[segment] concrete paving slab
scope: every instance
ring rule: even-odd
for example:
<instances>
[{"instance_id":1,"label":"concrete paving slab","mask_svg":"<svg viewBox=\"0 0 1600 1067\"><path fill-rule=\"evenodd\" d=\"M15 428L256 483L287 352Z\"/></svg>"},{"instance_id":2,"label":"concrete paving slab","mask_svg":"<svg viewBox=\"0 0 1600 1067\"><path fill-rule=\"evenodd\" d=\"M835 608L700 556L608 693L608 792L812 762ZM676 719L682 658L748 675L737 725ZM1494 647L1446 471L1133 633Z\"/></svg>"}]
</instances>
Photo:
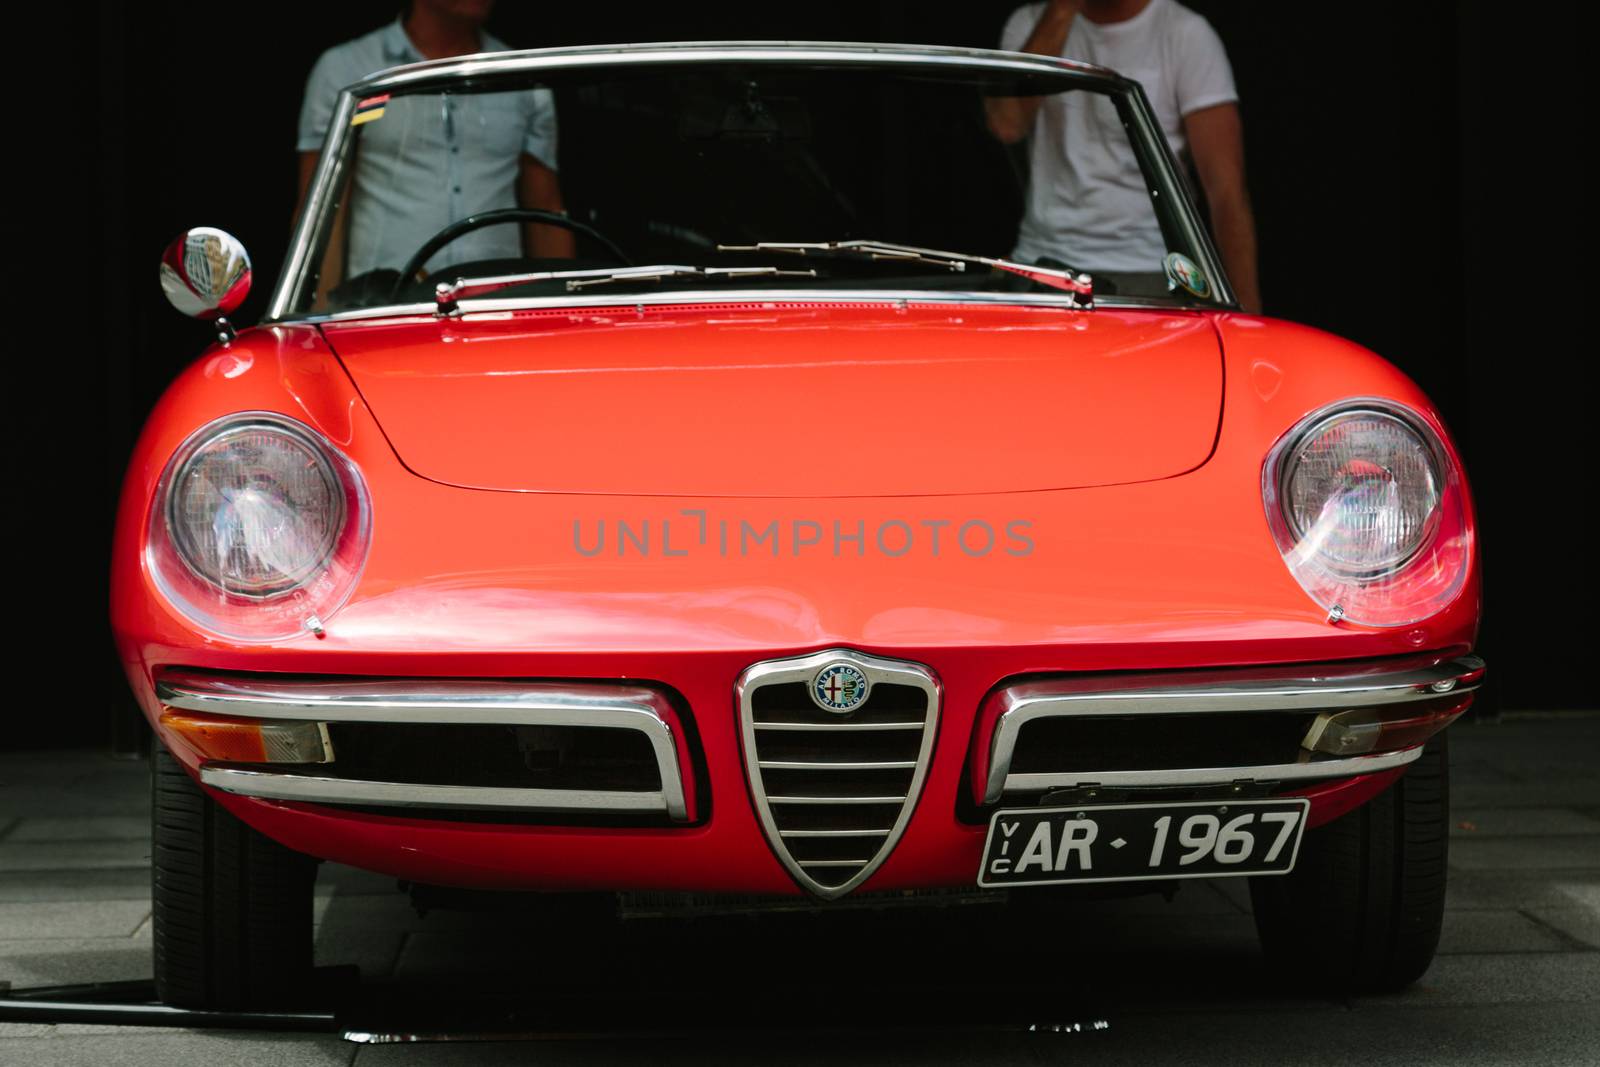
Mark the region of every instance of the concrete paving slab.
<instances>
[{"instance_id":1,"label":"concrete paving slab","mask_svg":"<svg viewBox=\"0 0 1600 1067\"><path fill-rule=\"evenodd\" d=\"M0 902L43 900L78 901L101 900L149 900L151 876L146 865L97 869L75 869L68 871L45 869L20 871L0 870Z\"/></svg>"},{"instance_id":2,"label":"concrete paving slab","mask_svg":"<svg viewBox=\"0 0 1600 1067\"><path fill-rule=\"evenodd\" d=\"M125 816L149 811L149 768L145 762L116 760L89 752L64 752L42 753L25 752L7 754L0 762L0 817L13 818L85 816Z\"/></svg>"},{"instance_id":3,"label":"concrete paving slab","mask_svg":"<svg viewBox=\"0 0 1600 1067\"><path fill-rule=\"evenodd\" d=\"M1451 870L1447 887L1446 910L1485 908L1498 909L1540 907L1600 906L1600 868L1553 872L1534 870Z\"/></svg>"},{"instance_id":4,"label":"concrete paving slab","mask_svg":"<svg viewBox=\"0 0 1600 1067\"><path fill-rule=\"evenodd\" d=\"M319 868L317 878L318 887L334 887L343 895L386 895L398 893L397 880L394 876L367 871L334 863L324 863Z\"/></svg>"},{"instance_id":5,"label":"concrete paving slab","mask_svg":"<svg viewBox=\"0 0 1600 1067\"><path fill-rule=\"evenodd\" d=\"M59 1023L51 1028L54 1035L60 1037L115 1035L125 1035L143 1037L149 1037L165 1035L179 1035L193 1032L192 1028L172 1027L142 1027L134 1028L126 1026L91 1024Z\"/></svg>"},{"instance_id":6,"label":"concrete paving slab","mask_svg":"<svg viewBox=\"0 0 1600 1067\"><path fill-rule=\"evenodd\" d=\"M364 978L385 978L393 975L408 935L402 932L325 928L317 931L314 949L314 958L318 966L357 966Z\"/></svg>"},{"instance_id":7,"label":"concrete paving slab","mask_svg":"<svg viewBox=\"0 0 1600 1067\"><path fill-rule=\"evenodd\" d=\"M1600 836L1600 818L1574 808L1466 808L1456 805L1452 811L1451 837L1536 836L1590 834Z\"/></svg>"},{"instance_id":8,"label":"concrete paving slab","mask_svg":"<svg viewBox=\"0 0 1600 1067\"><path fill-rule=\"evenodd\" d=\"M0 977L19 987L149 979L151 972L150 948L148 943L127 938L78 938L51 940L0 939Z\"/></svg>"},{"instance_id":9,"label":"concrete paving slab","mask_svg":"<svg viewBox=\"0 0 1600 1067\"><path fill-rule=\"evenodd\" d=\"M79 869L102 869L110 867L130 867L147 868L150 861L150 846L146 840L125 841L85 841L54 843L26 843L0 842L0 872L33 871L59 871Z\"/></svg>"},{"instance_id":10,"label":"concrete paving slab","mask_svg":"<svg viewBox=\"0 0 1600 1067\"><path fill-rule=\"evenodd\" d=\"M64 817L36 817L20 819L5 840L12 842L130 841L147 841L150 834L149 815L139 815Z\"/></svg>"},{"instance_id":11,"label":"concrete paving slab","mask_svg":"<svg viewBox=\"0 0 1600 1067\"><path fill-rule=\"evenodd\" d=\"M142 1033L134 1028L123 1028L111 1034L83 1036L51 1036L15 1042L29 1067L102 1067L106 1064L159 1064L163 1067L275 1067L328 1067L353 1063L356 1047L335 1037L318 1038L295 1035L194 1031Z\"/></svg>"},{"instance_id":12,"label":"concrete paving slab","mask_svg":"<svg viewBox=\"0 0 1600 1067\"><path fill-rule=\"evenodd\" d=\"M1594 806L1600 787L1595 781L1576 776L1526 780L1502 783L1478 783L1470 781L1457 781L1452 770L1452 804L1471 809L1490 807L1558 807L1587 808Z\"/></svg>"},{"instance_id":13,"label":"concrete paving slab","mask_svg":"<svg viewBox=\"0 0 1600 1067\"><path fill-rule=\"evenodd\" d=\"M1571 947L1568 940L1518 911L1461 911L1447 914L1438 951L1440 955L1528 952L1548 952L1567 951Z\"/></svg>"},{"instance_id":14,"label":"concrete paving slab","mask_svg":"<svg viewBox=\"0 0 1600 1067\"><path fill-rule=\"evenodd\" d=\"M29 940L131 936L151 912L147 901L131 900L71 901L47 900L40 901L0 903L0 929L9 940Z\"/></svg>"},{"instance_id":15,"label":"concrete paving slab","mask_svg":"<svg viewBox=\"0 0 1600 1067\"><path fill-rule=\"evenodd\" d=\"M1595 949L1600 949L1600 908L1577 906L1566 908L1536 907L1527 909L1529 915L1557 931L1566 937Z\"/></svg>"},{"instance_id":16,"label":"concrete paving slab","mask_svg":"<svg viewBox=\"0 0 1600 1067\"><path fill-rule=\"evenodd\" d=\"M1600 1004L1600 953L1561 952L1551 953L1440 956L1415 986L1399 993L1355 999L1357 1008L1427 1009L1439 1005L1481 1004L1549 1004L1561 1002ZM1581 1014L1600 1014L1600 1008L1585 1008Z\"/></svg>"},{"instance_id":17,"label":"concrete paving slab","mask_svg":"<svg viewBox=\"0 0 1600 1067\"><path fill-rule=\"evenodd\" d=\"M1449 860L1451 868L1467 870L1521 870L1536 869L1552 871L1576 868L1600 868L1600 835L1553 835L1546 837L1480 838L1471 836L1454 838L1450 841Z\"/></svg>"},{"instance_id":18,"label":"concrete paving slab","mask_svg":"<svg viewBox=\"0 0 1600 1067\"><path fill-rule=\"evenodd\" d=\"M322 925L334 925L342 929L370 929L390 931L404 931L422 929L425 921L411 905L408 896L392 891L386 895L348 895L339 890L326 890L319 884L314 908L317 922Z\"/></svg>"}]
</instances>

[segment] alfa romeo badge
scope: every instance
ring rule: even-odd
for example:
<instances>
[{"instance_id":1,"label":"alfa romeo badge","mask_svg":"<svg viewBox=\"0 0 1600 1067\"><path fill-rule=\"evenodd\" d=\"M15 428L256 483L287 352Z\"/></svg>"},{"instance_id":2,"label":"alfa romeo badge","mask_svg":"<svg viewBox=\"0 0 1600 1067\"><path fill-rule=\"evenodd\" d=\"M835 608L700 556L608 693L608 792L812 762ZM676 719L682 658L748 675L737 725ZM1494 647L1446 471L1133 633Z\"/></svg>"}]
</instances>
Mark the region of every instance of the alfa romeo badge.
<instances>
[{"instance_id":1,"label":"alfa romeo badge","mask_svg":"<svg viewBox=\"0 0 1600 1067\"><path fill-rule=\"evenodd\" d=\"M1167 255L1164 260L1164 266L1170 289L1181 288L1197 297L1206 298L1211 295L1210 283L1203 271L1192 259L1182 253L1174 252Z\"/></svg>"},{"instance_id":2,"label":"alfa romeo badge","mask_svg":"<svg viewBox=\"0 0 1600 1067\"><path fill-rule=\"evenodd\" d=\"M864 673L850 663L834 662L823 667L812 679L810 690L813 701L824 710L836 713L847 713L856 709L867 700L870 684Z\"/></svg>"}]
</instances>

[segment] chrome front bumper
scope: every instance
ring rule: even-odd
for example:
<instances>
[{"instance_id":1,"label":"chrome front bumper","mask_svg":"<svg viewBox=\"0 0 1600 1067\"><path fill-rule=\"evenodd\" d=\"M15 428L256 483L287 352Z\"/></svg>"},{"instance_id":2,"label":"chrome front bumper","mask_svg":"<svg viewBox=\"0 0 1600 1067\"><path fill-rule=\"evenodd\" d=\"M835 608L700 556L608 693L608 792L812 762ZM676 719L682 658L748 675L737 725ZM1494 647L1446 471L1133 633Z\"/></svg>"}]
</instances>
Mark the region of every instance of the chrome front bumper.
<instances>
[{"instance_id":1,"label":"chrome front bumper","mask_svg":"<svg viewBox=\"0 0 1600 1067\"><path fill-rule=\"evenodd\" d=\"M1013 768L1023 727L1046 719L1141 719L1145 717L1334 712L1428 701L1474 691L1486 670L1482 659L1469 655L1442 661L1251 669L1099 678L1063 677L1022 682L997 689L985 700L984 721L994 720L982 801L993 805L1009 795L1088 787L1127 788L1182 788L1265 782L1289 782L1349 777L1405 766L1421 755L1421 746L1354 757L1317 758L1307 749L1285 753L1285 761L1221 766L1196 766L1015 772ZM1160 722L1139 722L1140 729L1160 730Z\"/></svg>"},{"instance_id":2,"label":"chrome front bumper","mask_svg":"<svg viewBox=\"0 0 1600 1067\"><path fill-rule=\"evenodd\" d=\"M642 686L583 682L560 683L435 680L282 680L173 671L157 679L157 699L168 708L234 718L311 721L323 723L538 726L638 732L647 739L659 773L658 790L555 789L381 781L297 773L276 767L214 762L201 764L202 783L228 793L269 799L345 805L586 813L606 815L659 814L679 823L690 819L684 784L687 774L673 730L675 717L663 692Z\"/></svg>"}]
</instances>

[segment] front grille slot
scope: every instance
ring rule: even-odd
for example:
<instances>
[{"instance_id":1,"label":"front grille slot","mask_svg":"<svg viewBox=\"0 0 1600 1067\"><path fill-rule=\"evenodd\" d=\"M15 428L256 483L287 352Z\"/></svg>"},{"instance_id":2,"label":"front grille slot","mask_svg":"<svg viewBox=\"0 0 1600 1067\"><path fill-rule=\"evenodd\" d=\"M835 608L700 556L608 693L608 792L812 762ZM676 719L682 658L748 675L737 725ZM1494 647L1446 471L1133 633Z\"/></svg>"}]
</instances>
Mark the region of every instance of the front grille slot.
<instances>
[{"instance_id":1,"label":"front grille slot","mask_svg":"<svg viewBox=\"0 0 1600 1067\"><path fill-rule=\"evenodd\" d=\"M1300 744L1316 713L1248 712L1184 716L1066 716L1034 719L1021 728L1011 766L1012 773L1143 770L1287 763L1296 760Z\"/></svg>"},{"instance_id":2,"label":"front grille slot","mask_svg":"<svg viewBox=\"0 0 1600 1067\"><path fill-rule=\"evenodd\" d=\"M840 651L751 667L741 684L741 710L751 784L772 848L803 886L824 897L838 896L864 881L888 855L908 819L926 769L937 720L938 688L926 671L915 665ZM809 680L821 669L841 660L860 669L872 682L866 703L846 714L818 708L809 695Z\"/></svg>"},{"instance_id":3,"label":"front grille slot","mask_svg":"<svg viewBox=\"0 0 1600 1067\"><path fill-rule=\"evenodd\" d=\"M761 760L772 762L827 762L841 760L841 744L846 746L851 760L861 762L915 762L920 745L922 724L918 723L915 731L856 731L835 729L800 732L757 730Z\"/></svg>"},{"instance_id":4,"label":"front grille slot","mask_svg":"<svg viewBox=\"0 0 1600 1067\"><path fill-rule=\"evenodd\" d=\"M769 802L779 803L784 798L791 798L795 801L834 798L851 799L859 803L868 798L880 798L897 803L906 799L914 771L807 771L770 769L763 765L762 774Z\"/></svg>"},{"instance_id":5,"label":"front grille slot","mask_svg":"<svg viewBox=\"0 0 1600 1067\"><path fill-rule=\"evenodd\" d=\"M921 729L925 718L926 701L921 690L909 685L883 684L874 686L868 703L848 714L824 713L811 702L806 682L768 685L752 694L752 716L758 728L771 724L804 724L831 730L841 729L848 730L851 726L886 725Z\"/></svg>"},{"instance_id":6,"label":"front grille slot","mask_svg":"<svg viewBox=\"0 0 1600 1067\"><path fill-rule=\"evenodd\" d=\"M338 759L321 771L331 777L418 783L540 789L649 791L661 789L661 775L649 740L638 731L584 727L469 724L395 724L335 722L326 727Z\"/></svg>"},{"instance_id":7,"label":"front grille slot","mask_svg":"<svg viewBox=\"0 0 1600 1067\"><path fill-rule=\"evenodd\" d=\"M901 809L901 802L892 803L838 805L816 804L792 804L784 806L781 834L792 831L797 832L877 830L892 830Z\"/></svg>"}]
</instances>

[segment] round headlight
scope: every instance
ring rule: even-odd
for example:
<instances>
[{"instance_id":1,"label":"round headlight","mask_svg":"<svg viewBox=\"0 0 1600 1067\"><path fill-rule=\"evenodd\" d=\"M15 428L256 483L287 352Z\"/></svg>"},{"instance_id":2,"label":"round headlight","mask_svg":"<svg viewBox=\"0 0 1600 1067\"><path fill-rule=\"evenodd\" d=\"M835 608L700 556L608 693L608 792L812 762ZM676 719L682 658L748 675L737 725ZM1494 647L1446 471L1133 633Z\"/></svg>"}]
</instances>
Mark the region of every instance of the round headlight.
<instances>
[{"instance_id":1,"label":"round headlight","mask_svg":"<svg viewBox=\"0 0 1600 1067\"><path fill-rule=\"evenodd\" d=\"M315 629L348 597L365 559L369 526L365 485L355 465L315 431L293 420L271 413L243 413L216 421L194 434L177 450L161 480L152 512L147 551L152 573L167 598L197 622L222 634L247 639L270 639Z\"/></svg>"},{"instance_id":2,"label":"round headlight","mask_svg":"<svg viewBox=\"0 0 1600 1067\"><path fill-rule=\"evenodd\" d=\"M1392 571L1414 557L1434 528L1441 499L1440 460L1419 432L1400 418L1387 412L1356 410L1335 414L1310 427L1283 459L1282 492L1285 515L1295 540L1311 545L1330 567L1353 577L1370 577Z\"/></svg>"},{"instance_id":3,"label":"round headlight","mask_svg":"<svg viewBox=\"0 0 1600 1067\"><path fill-rule=\"evenodd\" d=\"M175 472L167 500L167 523L178 555L197 575L222 590L242 596L268 598L291 591L324 566L332 556L345 519L344 494L331 463L312 440L282 424L253 422L231 426L202 443Z\"/></svg>"},{"instance_id":4,"label":"round headlight","mask_svg":"<svg viewBox=\"0 0 1600 1067\"><path fill-rule=\"evenodd\" d=\"M1298 583L1334 617L1375 626L1407 625L1437 612L1461 589L1470 561L1472 537L1459 467L1438 433L1417 413L1388 401L1355 399L1312 413L1283 436L1263 466L1262 488L1268 521L1281 553Z\"/></svg>"}]
</instances>

